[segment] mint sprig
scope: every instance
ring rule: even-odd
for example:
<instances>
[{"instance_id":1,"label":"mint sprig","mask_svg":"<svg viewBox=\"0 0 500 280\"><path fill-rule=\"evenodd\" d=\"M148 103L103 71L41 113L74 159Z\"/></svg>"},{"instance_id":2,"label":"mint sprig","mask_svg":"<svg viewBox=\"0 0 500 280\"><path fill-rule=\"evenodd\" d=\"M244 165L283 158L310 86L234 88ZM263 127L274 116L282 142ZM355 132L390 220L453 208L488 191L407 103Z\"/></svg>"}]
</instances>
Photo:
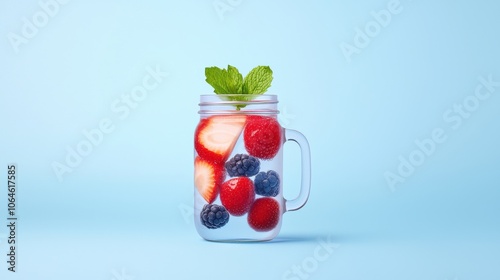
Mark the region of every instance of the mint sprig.
<instances>
[{"instance_id":1,"label":"mint sprig","mask_svg":"<svg viewBox=\"0 0 500 280\"><path fill-rule=\"evenodd\" d=\"M262 94L267 91L270 86L273 79L273 73L269 66L257 66L249 72L243 81L243 86L242 91L246 94Z\"/></svg>"},{"instance_id":2,"label":"mint sprig","mask_svg":"<svg viewBox=\"0 0 500 280\"><path fill-rule=\"evenodd\" d=\"M258 66L253 69L243 78L241 74L236 67L229 65L228 66L227 70L216 67L209 67L205 68L206 82L214 88L214 93L221 95L231 94L231 96L226 96L227 99L234 101L246 101L251 100L255 97L250 95L257 95L265 93L270 86L273 79L273 73L269 66ZM246 106L244 105L236 105L237 110Z\"/></svg>"},{"instance_id":3,"label":"mint sprig","mask_svg":"<svg viewBox=\"0 0 500 280\"><path fill-rule=\"evenodd\" d=\"M220 94L238 94L242 93L243 77L235 67L229 65L228 70L215 67L207 67L205 70L206 79L207 83L213 86L215 93Z\"/></svg>"}]
</instances>

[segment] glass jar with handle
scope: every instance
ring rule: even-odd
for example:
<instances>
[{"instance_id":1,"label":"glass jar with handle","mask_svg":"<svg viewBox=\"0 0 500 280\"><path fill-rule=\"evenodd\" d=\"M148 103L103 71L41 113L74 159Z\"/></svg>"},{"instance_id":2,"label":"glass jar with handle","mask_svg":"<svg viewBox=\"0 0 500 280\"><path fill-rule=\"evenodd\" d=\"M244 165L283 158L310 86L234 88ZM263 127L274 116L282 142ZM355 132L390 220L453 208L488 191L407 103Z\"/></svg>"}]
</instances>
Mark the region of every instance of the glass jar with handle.
<instances>
[{"instance_id":1,"label":"glass jar with handle","mask_svg":"<svg viewBox=\"0 0 500 280\"><path fill-rule=\"evenodd\" d=\"M308 200L310 189L311 164L309 144L301 132L281 127L277 118L279 112L277 108L277 95L200 95L200 121L196 128L194 138L194 215L196 229L202 238L212 241L264 241L273 239L280 231L283 214L288 211L299 210ZM297 143L301 150L301 188L298 197L292 200L286 200L283 196L283 145L287 140Z\"/></svg>"}]
</instances>

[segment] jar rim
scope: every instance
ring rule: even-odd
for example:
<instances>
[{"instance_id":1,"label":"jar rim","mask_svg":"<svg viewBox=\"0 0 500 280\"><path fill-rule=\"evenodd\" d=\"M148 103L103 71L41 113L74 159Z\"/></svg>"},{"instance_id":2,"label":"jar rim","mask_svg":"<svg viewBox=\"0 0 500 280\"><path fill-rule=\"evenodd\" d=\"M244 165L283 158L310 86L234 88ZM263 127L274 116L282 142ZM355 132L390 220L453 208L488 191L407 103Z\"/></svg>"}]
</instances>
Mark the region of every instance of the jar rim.
<instances>
[{"instance_id":1,"label":"jar rim","mask_svg":"<svg viewBox=\"0 0 500 280\"><path fill-rule=\"evenodd\" d=\"M277 104L278 102L277 95L273 94L204 94L200 96L200 101L199 106L208 106L231 105L239 105L262 104ZM241 97L250 98L250 100L231 100L231 97Z\"/></svg>"},{"instance_id":2,"label":"jar rim","mask_svg":"<svg viewBox=\"0 0 500 280\"><path fill-rule=\"evenodd\" d=\"M279 112L276 107L278 103L277 95L273 94L205 94L200 96L200 101L199 105L201 109L198 113L202 114L274 114L278 114ZM231 108L238 108L240 104L242 109L248 105L252 106L242 110L238 109L228 109ZM237 100L244 96L243 100ZM239 98L231 98L233 97L241 97Z\"/></svg>"}]
</instances>

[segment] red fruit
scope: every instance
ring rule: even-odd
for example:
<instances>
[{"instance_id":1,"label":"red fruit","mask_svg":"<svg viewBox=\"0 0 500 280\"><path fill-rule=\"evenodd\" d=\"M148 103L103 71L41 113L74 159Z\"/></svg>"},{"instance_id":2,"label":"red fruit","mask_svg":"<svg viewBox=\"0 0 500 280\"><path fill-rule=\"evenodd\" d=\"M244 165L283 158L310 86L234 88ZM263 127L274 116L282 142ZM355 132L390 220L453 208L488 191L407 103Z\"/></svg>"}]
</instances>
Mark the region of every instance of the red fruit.
<instances>
[{"instance_id":1,"label":"red fruit","mask_svg":"<svg viewBox=\"0 0 500 280\"><path fill-rule=\"evenodd\" d=\"M225 162L233 149L236 142L246 122L246 116L215 116L204 119L201 120L195 132L195 137L194 146L199 156L207 160L219 163Z\"/></svg>"},{"instance_id":2,"label":"red fruit","mask_svg":"<svg viewBox=\"0 0 500 280\"><path fill-rule=\"evenodd\" d=\"M269 231L275 228L279 222L280 216L280 208L278 202L272 198L266 198L268 197L255 200L248 214L248 222L251 227L255 230L261 232Z\"/></svg>"},{"instance_id":3,"label":"red fruit","mask_svg":"<svg viewBox=\"0 0 500 280\"><path fill-rule=\"evenodd\" d=\"M281 126L274 117L252 116L248 118L244 133L244 140L246 149L250 155L263 159L272 159L278 152L281 146L282 142Z\"/></svg>"},{"instance_id":4,"label":"red fruit","mask_svg":"<svg viewBox=\"0 0 500 280\"><path fill-rule=\"evenodd\" d=\"M212 203L216 199L220 186L223 181L225 176L225 172L223 166L217 165L203 159L197 156L194 163L194 182L197 189L200 194L208 203Z\"/></svg>"},{"instance_id":5,"label":"red fruit","mask_svg":"<svg viewBox=\"0 0 500 280\"><path fill-rule=\"evenodd\" d=\"M222 205L226 208L229 213L235 216L241 216L248 212L255 198L254 185L252 181L247 177L239 177L226 181L222 186L220 192L220 197Z\"/></svg>"}]
</instances>

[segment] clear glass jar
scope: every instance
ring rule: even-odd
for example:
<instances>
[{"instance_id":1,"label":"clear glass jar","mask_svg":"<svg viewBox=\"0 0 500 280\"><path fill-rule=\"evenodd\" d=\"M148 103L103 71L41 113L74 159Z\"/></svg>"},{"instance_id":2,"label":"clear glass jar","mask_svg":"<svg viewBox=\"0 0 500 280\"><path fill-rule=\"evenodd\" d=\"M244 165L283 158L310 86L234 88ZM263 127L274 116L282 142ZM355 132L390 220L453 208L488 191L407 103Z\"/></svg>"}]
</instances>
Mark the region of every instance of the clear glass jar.
<instances>
[{"instance_id":1,"label":"clear glass jar","mask_svg":"<svg viewBox=\"0 0 500 280\"><path fill-rule=\"evenodd\" d=\"M283 128L278 122L277 117L279 113L277 109L278 100L276 95L200 95L200 121L196 129L194 137L194 207L195 227L202 238L212 241L264 241L273 239L280 231L283 213L300 209L307 201L310 190L310 150L306 138L298 131ZM302 176L301 189L298 197L292 200L286 200L283 196L283 144L287 141L297 142L301 148L302 162Z\"/></svg>"}]
</instances>

